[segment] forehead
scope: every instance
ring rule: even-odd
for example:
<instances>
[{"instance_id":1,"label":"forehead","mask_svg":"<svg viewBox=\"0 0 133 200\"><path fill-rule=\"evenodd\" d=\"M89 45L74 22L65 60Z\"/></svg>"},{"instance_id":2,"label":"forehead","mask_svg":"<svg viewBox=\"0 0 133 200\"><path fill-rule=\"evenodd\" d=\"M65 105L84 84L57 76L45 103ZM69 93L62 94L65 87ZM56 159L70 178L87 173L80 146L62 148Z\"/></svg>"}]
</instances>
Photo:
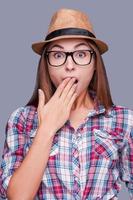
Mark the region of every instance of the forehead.
<instances>
[{"instance_id":1,"label":"forehead","mask_svg":"<svg viewBox=\"0 0 133 200\"><path fill-rule=\"evenodd\" d=\"M50 42L48 46L49 48L53 48L55 46L57 48L59 48L58 45L64 48L70 47L74 47L73 48L77 46L78 47L82 46L86 46L91 48L89 45L89 41L87 39L81 38L64 38L66 39L61 39L54 41Z\"/></svg>"}]
</instances>

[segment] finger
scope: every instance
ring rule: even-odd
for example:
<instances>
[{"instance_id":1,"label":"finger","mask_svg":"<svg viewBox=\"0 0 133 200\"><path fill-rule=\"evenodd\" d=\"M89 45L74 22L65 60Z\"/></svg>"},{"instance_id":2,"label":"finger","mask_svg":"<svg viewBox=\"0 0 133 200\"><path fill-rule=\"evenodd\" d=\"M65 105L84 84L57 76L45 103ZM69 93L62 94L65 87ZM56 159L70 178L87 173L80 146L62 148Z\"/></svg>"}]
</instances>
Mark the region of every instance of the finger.
<instances>
[{"instance_id":1,"label":"finger","mask_svg":"<svg viewBox=\"0 0 133 200\"><path fill-rule=\"evenodd\" d=\"M67 106L72 97L74 93L75 91L76 93L76 89L78 84L76 83L74 83L68 93L64 101L64 102Z\"/></svg>"},{"instance_id":2,"label":"finger","mask_svg":"<svg viewBox=\"0 0 133 200\"><path fill-rule=\"evenodd\" d=\"M71 79L66 86L63 91L61 95L62 100L65 100L67 95L69 92L76 79L77 78L71 78Z\"/></svg>"},{"instance_id":3,"label":"finger","mask_svg":"<svg viewBox=\"0 0 133 200\"><path fill-rule=\"evenodd\" d=\"M74 102L77 97L77 93L75 92L72 97L68 104L68 109L71 110L71 108Z\"/></svg>"},{"instance_id":4,"label":"finger","mask_svg":"<svg viewBox=\"0 0 133 200\"><path fill-rule=\"evenodd\" d=\"M40 117L39 110L37 108L37 113L38 121L38 125L40 125Z\"/></svg>"},{"instance_id":5,"label":"finger","mask_svg":"<svg viewBox=\"0 0 133 200\"><path fill-rule=\"evenodd\" d=\"M64 79L58 87L55 93L55 96L60 97L65 87L71 78L70 77L65 79Z\"/></svg>"},{"instance_id":6,"label":"finger","mask_svg":"<svg viewBox=\"0 0 133 200\"><path fill-rule=\"evenodd\" d=\"M38 89L39 96L38 109L42 108L44 106L45 102L45 95L43 91L44 90Z\"/></svg>"}]
</instances>

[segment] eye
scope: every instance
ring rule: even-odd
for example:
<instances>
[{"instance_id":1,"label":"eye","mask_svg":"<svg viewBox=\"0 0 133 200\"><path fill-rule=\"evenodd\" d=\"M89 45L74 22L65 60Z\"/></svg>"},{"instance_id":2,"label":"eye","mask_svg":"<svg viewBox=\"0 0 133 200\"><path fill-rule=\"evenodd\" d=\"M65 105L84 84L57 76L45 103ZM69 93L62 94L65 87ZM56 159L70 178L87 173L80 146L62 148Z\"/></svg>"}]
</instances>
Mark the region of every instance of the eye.
<instances>
[{"instance_id":1,"label":"eye","mask_svg":"<svg viewBox=\"0 0 133 200\"><path fill-rule=\"evenodd\" d=\"M80 51L76 52L76 57L81 58L87 57L86 56L86 52L84 51Z\"/></svg>"},{"instance_id":2,"label":"eye","mask_svg":"<svg viewBox=\"0 0 133 200\"><path fill-rule=\"evenodd\" d=\"M53 52L53 57L56 59L64 58L64 54L61 52Z\"/></svg>"}]
</instances>

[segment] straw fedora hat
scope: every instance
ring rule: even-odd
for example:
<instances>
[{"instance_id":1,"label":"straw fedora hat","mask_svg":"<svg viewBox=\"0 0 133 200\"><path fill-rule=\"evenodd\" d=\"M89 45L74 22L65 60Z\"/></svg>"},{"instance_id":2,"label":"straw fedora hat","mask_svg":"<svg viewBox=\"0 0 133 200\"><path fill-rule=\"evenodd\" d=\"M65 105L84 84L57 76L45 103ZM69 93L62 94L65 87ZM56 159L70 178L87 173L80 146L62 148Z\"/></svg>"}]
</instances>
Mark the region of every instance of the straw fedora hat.
<instances>
[{"instance_id":1,"label":"straw fedora hat","mask_svg":"<svg viewBox=\"0 0 133 200\"><path fill-rule=\"evenodd\" d=\"M44 40L37 42L32 44L32 47L33 51L40 55L42 54L44 47L47 43L64 38L85 38L94 41L98 47L101 54L105 53L108 49L108 45L104 42L96 38L93 28L93 27L88 16L84 13L78 10L63 8L55 12L51 19L48 29L48 32Z\"/></svg>"}]
</instances>

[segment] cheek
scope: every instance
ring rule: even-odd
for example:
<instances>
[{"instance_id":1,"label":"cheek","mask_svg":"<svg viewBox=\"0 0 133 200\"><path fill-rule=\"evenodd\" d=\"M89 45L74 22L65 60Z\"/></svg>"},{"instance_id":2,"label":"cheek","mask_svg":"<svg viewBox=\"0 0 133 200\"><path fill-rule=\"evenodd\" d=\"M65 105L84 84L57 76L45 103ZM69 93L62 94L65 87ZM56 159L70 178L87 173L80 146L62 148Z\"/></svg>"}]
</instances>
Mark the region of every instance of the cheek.
<instances>
[{"instance_id":1,"label":"cheek","mask_svg":"<svg viewBox=\"0 0 133 200\"><path fill-rule=\"evenodd\" d=\"M49 68L49 75L52 82L56 88L57 88L59 84L60 78L59 74L55 71L57 70L50 70Z\"/></svg>"},{"instance_id":2,"label":"cheek","mask_svg":"<svg viewBox=\"0 0 133 200\"><path fill-rule=\"evenodd\" d=\"M82 80L82 87L87 87L90 83L94 73L94 68L90 69L92 68L89 69L85 72L83 77L85 78L83 79Z\"/></svg>"},{"instance_id":3,"label":"cheek","mask_svg":"<svg viewBox=\"0 0 133 200\"><path fill-rule=\"evenodd\" d=\"M83 91L87 89L90 83L94 73L94 69L88 69L84 71L84 74L83 72L79 74L81 74L80 78L81 77L83 77L79 80L78 85L76 90L78 94L79 92L79 94Z\"/></svg>"}]
</instances>

